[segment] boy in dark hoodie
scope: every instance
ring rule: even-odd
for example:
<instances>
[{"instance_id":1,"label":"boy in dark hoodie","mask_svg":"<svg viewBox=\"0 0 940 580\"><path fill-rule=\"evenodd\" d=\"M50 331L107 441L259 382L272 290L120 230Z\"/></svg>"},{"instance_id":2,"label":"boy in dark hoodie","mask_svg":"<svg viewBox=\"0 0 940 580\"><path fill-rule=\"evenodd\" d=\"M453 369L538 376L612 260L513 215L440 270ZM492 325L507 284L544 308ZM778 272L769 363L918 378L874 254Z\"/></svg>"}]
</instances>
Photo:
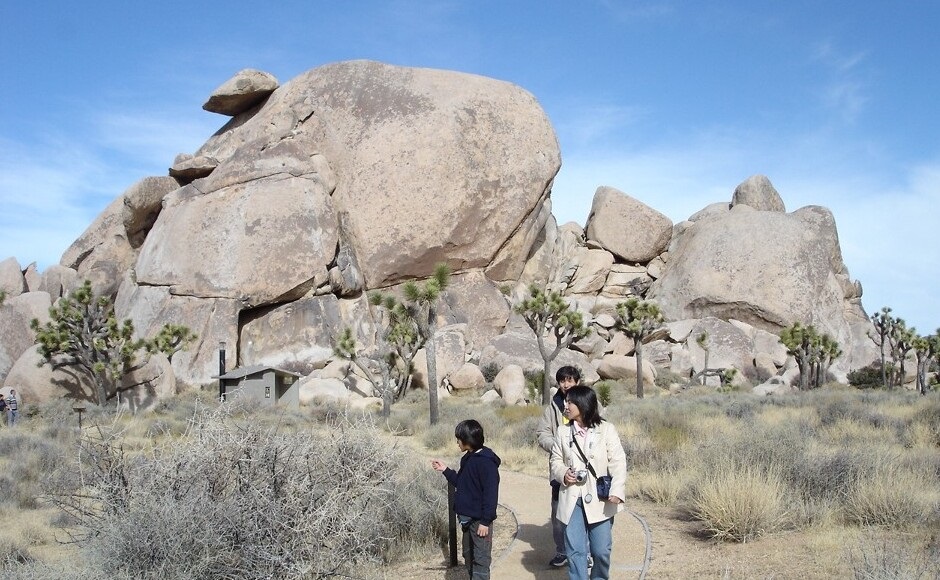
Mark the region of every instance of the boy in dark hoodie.
<instances>
[{"instance_id":1,"label":"boy in dark hoodie","mask_svg":"<svg viewBox=\"0 0 940 580\"><path fill-rule=\"evenodd\" d=\"M484 432L479 422L471 419L460 422L454 429L459 448L464 454L460 462L460 469L456 472L437 459L431 461L432 467L443 474L448 481L455 486L455 511L463 531L463 554L469 577L473 580L488 580L490 576L492 541L492 526L495 519L498 496L500 458L490 449L484 446Z\"/></svg>"}]
</instances>

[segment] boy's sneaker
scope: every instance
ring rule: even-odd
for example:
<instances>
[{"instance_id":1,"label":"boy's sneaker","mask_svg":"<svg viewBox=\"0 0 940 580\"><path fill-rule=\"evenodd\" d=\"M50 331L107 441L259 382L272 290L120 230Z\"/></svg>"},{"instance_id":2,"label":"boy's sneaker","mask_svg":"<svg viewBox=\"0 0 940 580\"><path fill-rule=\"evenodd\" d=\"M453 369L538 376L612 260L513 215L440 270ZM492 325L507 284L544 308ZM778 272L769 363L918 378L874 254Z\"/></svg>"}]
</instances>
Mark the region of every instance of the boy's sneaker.
<instances>
[{"instance_id":1,"label":"boy's sneaker","mask_svg":"<svg viewBox=\"0 0 940 580\"><path fill-rule=\"evenodd\" d=\"M567 565L567 559L566 555L557 554L550 560L549 565L553 567L560 568Z\"/></svg>"}]
</instances>

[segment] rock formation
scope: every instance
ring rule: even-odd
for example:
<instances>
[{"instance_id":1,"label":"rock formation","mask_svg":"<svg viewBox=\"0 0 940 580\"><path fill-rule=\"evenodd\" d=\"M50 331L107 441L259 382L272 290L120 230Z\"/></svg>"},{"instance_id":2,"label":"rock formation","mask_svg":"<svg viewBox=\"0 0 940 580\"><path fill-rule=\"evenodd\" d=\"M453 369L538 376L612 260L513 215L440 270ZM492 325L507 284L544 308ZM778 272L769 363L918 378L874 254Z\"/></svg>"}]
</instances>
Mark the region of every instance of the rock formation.
<instances>
[{"instance_id":1,"label":"rock formation","mask_svg":"<svg viewBox=\"0 0 940 580\"><path fill-rule=\"evenodd\" d=\"M613 329L614 306L629 295L656 299L670 323L648 341L643 372L650 383L664 368L684 378L703 369L704 356L694 337L704 329L712 339L709 362L735 368L752 384L785 374L791 366L775 335L797 320L833 334L847 354L832 367L837 374L867 364L873 355L859 284L851 280L842 261L834 217L826 208L810 206L787 214L780 195L765 176L753 176L738 186L728 202L715 203L676 225L660 213L612 187L598 187L584 230L577 223L558 226L551 213L550 188L561 163L557 139L545 114L532 95L510 83L455 72L398 67L368 60L319 66L281 85L268 73L241 70L212 94L203 108L232 117L196 151L176 156L167 176L146 177L121 194L62 256L61 264L39 274L11 259L0 263L0 285L8 295L0 317L0 379L22 360L34 360L23 322L87 278L98 293L113 296L119 318L131 318L140 335L150 335L165 323L185 324L200 336L196 344L173 357L171 372L183 386L207 385L218 370L218 343L227 343L231 365L284 365L305 375L301 396L372 396L353 372L333 372L332 337L348 326L365 345L373 342L375 329L365 295L372 289L398 293L401 282L428 277L437 263L446 262L455 272L439 311L438 374L445 383L462 389L502 372L500 395L509 405L524 401L524 373L542 370L534 335L510 310L531 282L560 291L590 322L593 333L562 353L554 363L580 365L587 381L635 375L634 344ZM76 387L32 386L36 398L74 395ZM138 398L138 405L173 390L164 381ZM6 379L20 385L51 380L20 371Z\"/></svg>"}]
</instances>

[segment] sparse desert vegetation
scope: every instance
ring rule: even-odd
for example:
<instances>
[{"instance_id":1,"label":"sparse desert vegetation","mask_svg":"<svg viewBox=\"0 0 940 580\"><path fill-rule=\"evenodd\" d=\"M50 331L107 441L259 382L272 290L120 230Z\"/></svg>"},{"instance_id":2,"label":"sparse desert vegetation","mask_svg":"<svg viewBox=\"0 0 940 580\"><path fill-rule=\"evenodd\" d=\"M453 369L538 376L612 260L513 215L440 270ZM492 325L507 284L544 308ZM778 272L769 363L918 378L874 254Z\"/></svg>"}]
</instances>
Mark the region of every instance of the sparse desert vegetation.
<instances>
[{"instance_id":1,"label":"sparse desert vegetation","mask_svg":"<svg viewBox=\"0 0 940 580\"><path fill-rule=\"evenodd\" d=\"M298 411L256 411L231 402L221 409L190 394L167 403L154 413L132 417L97 411L86 417L82 437L70 409L62 404L42 407L15 429L0 430L4 522L13 522L0 533L0 553L6 578L319 578L356 568L356 577L382 577L383 569L409 559L440 561L446 536L446 496L443 482L423 461L429 455L455 456L452 425L471 416L483 423L488 443L504 459L503 468L544 476L545 458L532 439L540 407L485 405L475 396L444 399L439 424L429 428L424 393L410 393L384 420L325 405ZM630 458L630 503L687 530L670 540L740 554L737 567L710 571L717 578L774 577L937 578L940 573L940 398L936 391L925 397L902 391L859 390L831 387L797 395L759 398L749 394L719 393L636 399L613 387L606 417L616 423ZM826 565L801 571L807 557L757 566L748 557L782 541L796 554L811 554ZM677 549L673 556L658 555L659 577L679 577L670 570L697 570Z\"/></svg>"}]
</instances>

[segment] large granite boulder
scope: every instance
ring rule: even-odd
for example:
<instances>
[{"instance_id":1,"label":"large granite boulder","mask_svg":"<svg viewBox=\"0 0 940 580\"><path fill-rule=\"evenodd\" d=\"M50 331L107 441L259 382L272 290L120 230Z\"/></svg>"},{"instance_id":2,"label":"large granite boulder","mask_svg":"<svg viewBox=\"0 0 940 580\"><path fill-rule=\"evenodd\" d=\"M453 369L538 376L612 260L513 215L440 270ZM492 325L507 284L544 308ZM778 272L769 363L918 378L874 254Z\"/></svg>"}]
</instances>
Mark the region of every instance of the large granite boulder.
<instances>
[{"instance_id":1,"label":"large granite boulder","mask_svg":"<svg viewBox=\"0 0 940 580\"><path fill-rule=\"evenodd\" d=\"M173 178L169 176L154 176L144 178L133 185L124 192L122 218L128 241L133 248L137 248L141 246L147 234L161 211L163 198L171 192L179 188L179 183Z\"/></svg>"},{"instance_id":2,"label":"large granite boulder","mask_svg":"<svg viewBox=\"0 0 940 580\"><path fill-rule=\"evenodd\" d=\"M47 268L42 272L39 287L39 291L48 293L53 301L60 297L68 294L81 285L78 279L78 274L74 269L65 267L58 264L53 264Z\"/></svg>"},{"instance_id":3,"label":"large granite boulder","mask_svg":"<svg viewBox=\"0 0 940 580\"><path fill-rule=\"evenodd\" d=\"M828 209L810 205L788 214L754 209L748 205L738 204L729 211L710 214L690 223L674 242L663 276L653 283L648 296L658 302L668 319L716 317L724 320L735 319L775 334L794 322L815 323L818 328L834 337L846 353L834 366L834 372L867 364L874 353L866 332L870 325L858 299L846 299L845 285L840 279L848 276L842 257L834 218Z\"/></svg>"},{"instance_id":4,"label":"large granite boulder","mask_svg":"<svg viewBox=\"0 0 940 580\"><path fill-rule=\"evenodd\" d=\"M447 71L398 67L370 61L354 61L328 65L306 72L278 88L261 107L237 116L196 153L221 162L209 179L228 165L243 162L246 156L258 157L274 168L281 156L268 153L271 148L286 142L302 142L304 155L323 154L337 179L330 201L331 211L349 213L351 241L368 288L378 288L403 279L428 276L437 262L450 262L457 270L488 267L491 279L516 279L549 215L543 208L561 161L557 141L546 115L531 94L514 85L482 77ZM199 192L211 195L219 186L199 184ZM290 168L293 175L310 172L308 165ZM514 247L512 254L499 253L500 248Z\"/></svg>"},{"instance_id":5,"label":"large granite boulder","mask_svg":"<svg viewBox=\"0 0 940 580\"><path fill-rule=\"evenodd\" d=\"M79 282L90 279L95 295L110 296L115 295L126 273L133 267L138 254L129 242L123 219L124 211L124 202L122 194L114 200L64 253L60 261L61 266L76 270Z\"/></svg>"},{"instance_id":6,"label":"large granite boulder","mask_svg":"<svg viewBox=\"0 0 940 580\"><path fill-rule=\"evenodd\" d=\"M672 235L673 224L669 218L639 201L611 187L600 187L596 190L586 229L587 239L595 241L624 261L632 263L646 263L664 251L668 245Z\"/></svg>"},{"instance_id":7,"label":"large granite boulder","mask_svg":"<svg viewBox=\"0 0 940 580\"><path fill-rule=\"evenodd\" d=\"M26 289L26 283L23 272L19 263L15 257L10 257L0 262L0 291L4 292L7 298L11 298L22 294Z\"/></svg>"},{"instance_id":8,"label":"large granite boulder","mask_svg":"<svg viewBox=\"0 0 940 580\"><path fill-rule=\"evenodd\" d=\"M324 159L294 142L286 141L257 154L253 163L243 151L203 181L197 181L167 196L163 209L141 248L136 270L138 282L143 285L170 287L172 294L239 300L246 308L298 299L316 284L325 282L339 242L337 220L331 197L332 175ZM282 172L281 164L308 164L298 176Z\"/></svg>"},{"instance_id":9,"label":"large granite boulder","mask_svg":"<svg viewBox=\"0 0 940 580\"><path fill-rule=\"evenodd\" d=\"M172 367L177 378L188 385L202 385L210 383L219 371L219 342L226 342L228 368L235 366L237 359L233 356L238 345L239 305L235 300L223 298L202 298L172 295L167 287L139 286L127 278L121 286L115 301L115 312L119 319L131 319L138 336L154 336L166 324L187 325L197 336L197 340L186 349L175 354L172 360Z\"/></svg>"},{"instance_id":10,"label":"large granite boulder","mask_svg":"<svg viewBox=\"0 0 940 580\"><path fill-rule=\"evenodd\" d=\"M494 282L486 278L482 271L472 271L453 276L443 298L443 302L455 322L465 324L465 339L469 348L478 350L490 340L502 332L505 327L510 314L510 303Z\"/></svg>"},{"instance_id":11,"label":"large granite boulder","mask_svg":"<svg viewBox=\"0 0 940 580\"><path fill-rule=\"evenodd\" d=\"M465 336L478 349L502 330L510 309L494 282L518 279L537 242L554 226L547 195L560 163L557 140L544 112L530 94L509 83L453 72L397 67L357 60L311 70L278 88L260 103L237 112L232 120L188 159L209 159L198 173L173 175L184 186L163 196L157 220L149 226L145 202L127 218L134 232L146 234L130 279L140 288L162 289L159 306L149 305L155 291L124 290L119 312L152 329L166 311L198 310L195 332L211 318L213 328L233 317L236 325L222 336L201 332L199 370L175 367L179 377L209 379L215 343L239 335L239 362L261 361L321 366L327 361L331 335L344 323L335 312L315 325L316 339L299 327L309 304L361 299L364 290L388 288L403 280L428 276L439 261L449 263L455 272L453 288L445 297L446 323L471 322ZM82 268L76 250L62 263ZM224 303L222 319L211 305ZM359 336L368 335L360 323Z\"/></svg>"},{"instance_id":12,"label":"large granite boulder","mask_svg":"<svg viewBox=\"0 0 940 580\"><path fill-rule=\"evenodd\" d=\"M0 382L4 378L23 353L35 344L35 334L30 327L30 320L37 319L42 325L49 321L49 310L52 304L49 294L42 292L28 292L6 299L0 309Z\"/></svg>"}]
</instances>

